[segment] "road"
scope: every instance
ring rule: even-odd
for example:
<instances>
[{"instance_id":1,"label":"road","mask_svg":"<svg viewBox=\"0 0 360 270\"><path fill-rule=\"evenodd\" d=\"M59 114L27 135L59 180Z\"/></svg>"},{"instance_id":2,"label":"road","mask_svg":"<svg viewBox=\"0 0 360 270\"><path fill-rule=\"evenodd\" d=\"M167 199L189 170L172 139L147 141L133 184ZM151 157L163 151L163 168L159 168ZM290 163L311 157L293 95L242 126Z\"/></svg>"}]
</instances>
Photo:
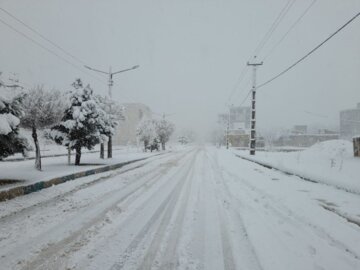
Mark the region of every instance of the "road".
<instances>
[{"instance_id":1,"label":"road","mask_svg":"<svg viewBox=\"0 0 360 270\"><path fill-rule=\"evenodd\" d=\"M70 182L0 204L0 269L204 269L245 269L249 270L264 269L360 269L360 200L359 196L328 186L304 181L296 177L286 175L237 158L230 151L208 147L193 147L159 156L127 166L118 170Z\"/></svg>"}]
</instances>

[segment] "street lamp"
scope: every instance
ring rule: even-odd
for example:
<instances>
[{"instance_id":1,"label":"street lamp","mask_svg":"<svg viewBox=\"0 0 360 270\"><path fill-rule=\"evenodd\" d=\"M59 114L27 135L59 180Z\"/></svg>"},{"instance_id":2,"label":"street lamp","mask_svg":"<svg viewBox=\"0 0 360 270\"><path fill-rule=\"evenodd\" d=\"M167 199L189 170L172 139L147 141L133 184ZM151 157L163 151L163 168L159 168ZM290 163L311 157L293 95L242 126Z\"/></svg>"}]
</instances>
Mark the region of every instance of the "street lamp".
<instances>
[{"instance_id":1,"label":"street lamp","mask_svg":"<svg viewBox=\"0 0 360 270\"><path fill-rule=\"evenodd\" d=\"M109 72L106 72L101 70L95 69L85 65L84 67L90 70L101 73L106 74L109 76L108 82L109 92L109 96L111 100L112 98L112 93L113 79L113 75L133 70L139 68L139 65L136 65L130 68L114 72L112 72L112 69L110 65ZM108 145L108 158L112 158L112 138L113 137L109 136ZM104 145L105 144L101 143L100 148L100 157L103 158L104 158Z\"/></svg>"},{"instance_id":2,"label":"street lamp","mask_svg":"<svg viewBox=\"0 0 360 270\"><path fill-rule=\"evenodd\" d=\"M108 82L109 90L109 97L112 98L112 93L113 79L113 75L124 72L133 70L139 68L139 65L137 65L133 66L133 67L118 71L114 72L112 72L112 69L110 65L109 72L106 72L101 70L95 69L85 65L84 67L90 70L101 73L106 74L109 76Z\"/></svg>"}]
</instances>

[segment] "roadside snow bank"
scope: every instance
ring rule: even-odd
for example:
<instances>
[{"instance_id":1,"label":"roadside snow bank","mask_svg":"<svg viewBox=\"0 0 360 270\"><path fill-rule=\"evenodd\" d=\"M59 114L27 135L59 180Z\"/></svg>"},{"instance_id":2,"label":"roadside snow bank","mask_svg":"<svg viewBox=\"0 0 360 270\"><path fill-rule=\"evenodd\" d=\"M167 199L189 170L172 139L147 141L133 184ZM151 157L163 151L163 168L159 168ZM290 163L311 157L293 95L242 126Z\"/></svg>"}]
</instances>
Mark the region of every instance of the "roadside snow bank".
<instances>
[{"instance_id":1,"label":"roadside snow bank","mask_svg":"<svg viewBox=\"0 0 360 270\"><path fill-rule=\"evenodd\" d=\"M313 146L303 151L287 153L277 152L257 152L255 156L250 156L247 151L234 151L237 155L289 173L294 174L319 182L335 186L353 192L360 193L360 175L359 171L360 167L360 158L353 157L353 152L352 143L344 140L331 140L316 144Z\"/></svg>"}]
</instances>

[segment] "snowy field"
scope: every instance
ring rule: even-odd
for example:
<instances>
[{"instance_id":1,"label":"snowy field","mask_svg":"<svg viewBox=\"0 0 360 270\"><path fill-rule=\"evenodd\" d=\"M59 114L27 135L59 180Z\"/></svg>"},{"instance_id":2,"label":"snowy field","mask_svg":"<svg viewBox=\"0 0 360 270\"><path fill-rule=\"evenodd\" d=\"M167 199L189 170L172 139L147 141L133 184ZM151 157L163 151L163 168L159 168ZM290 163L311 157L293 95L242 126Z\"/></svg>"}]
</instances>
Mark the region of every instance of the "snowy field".
<instances>
[{"instance_id":1,"label":"snowy field","mask_svg":"<svg viewBox=\"0 0 360 270\"><path fill-rule=\"evenodd\" d=\"M2 269L202 269L210 270L235 269L253 270L258 269L280 270L299 269L335 270L360 269L360 196L328 185L313 183L269 169L236 157L231 151L209 147L195 147L175 151L127 166L115 171L86 177L8 201L0 203L0 256Z\"/></svg>"},{"instance_id":2,"label":"snowy field","mask_svg":"<svg viewBox=\"0 0 360 270\"><path fill-rule=\"evenodd\" d=\"M241 151L235 150L234 153L246 158L265 164L284 171L305 177L318 182L335 186L355 193L360 194L360 176L359 172L360 164L360 158L353 157L353 146L351 142L342 140L332 140L316 144L308 149L307 150L288 153L278 152L257 152L255 156L250 156L248 151Z\"/></svg>"}]
</instances>

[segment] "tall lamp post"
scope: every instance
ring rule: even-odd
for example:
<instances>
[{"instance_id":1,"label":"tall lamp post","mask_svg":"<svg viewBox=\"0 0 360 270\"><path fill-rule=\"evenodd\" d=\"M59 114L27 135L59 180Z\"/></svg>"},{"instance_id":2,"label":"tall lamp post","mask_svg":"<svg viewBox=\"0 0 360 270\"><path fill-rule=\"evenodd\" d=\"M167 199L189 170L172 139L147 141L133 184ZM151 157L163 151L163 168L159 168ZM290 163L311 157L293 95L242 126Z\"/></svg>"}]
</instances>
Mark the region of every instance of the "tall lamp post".
<instances>
[{"instance_id":1,"label":"tall lamp post","mask_svg":"<svg viewBox=\"0 0 360 270\"><path fill-rule=\"evenodd\" d=\"M108 93L111 100L112 98L112 93L113 79L113 75L133 70L139 68L139 65L138 65L133 66L133 67L118 71L114 72L112 72L112 70L111 65L108 72L92 68L88 66L83 66L86 68L90 70L108 75ZM108 158L112 158L112 138L113 137L109 136L108 145ZM103 153L104 146L101 143L101 153ZM102 159L103 158L103 154L101 154Z\"/></svg>"}]
</instances>

